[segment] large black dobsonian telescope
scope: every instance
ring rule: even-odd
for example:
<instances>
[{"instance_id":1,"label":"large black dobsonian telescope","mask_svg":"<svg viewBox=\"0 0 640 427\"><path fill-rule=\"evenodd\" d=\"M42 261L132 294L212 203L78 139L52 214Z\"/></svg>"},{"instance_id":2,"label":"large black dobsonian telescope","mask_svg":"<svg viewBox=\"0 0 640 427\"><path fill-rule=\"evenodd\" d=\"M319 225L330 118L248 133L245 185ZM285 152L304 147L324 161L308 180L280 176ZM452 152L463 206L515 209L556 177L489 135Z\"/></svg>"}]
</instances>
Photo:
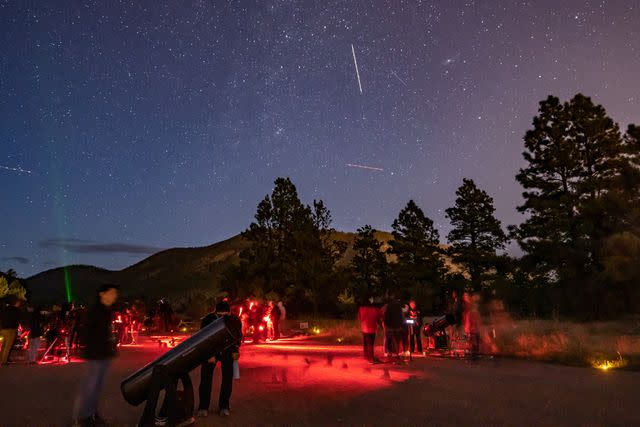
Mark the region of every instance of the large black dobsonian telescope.
<instances>
[{"instance_id":1,"label":"large black dobsonian telescope","mask_svg":"<svg viewBox=\"0 0 640 427\"><path fill-rule=\"evenodd\" d=\"M447 315L439 317L435 319L430 323L424 326L423 329L424 335L429 338L433 338L435 349L440 350L445 349L448 345L448 338L446 332L446 328L451 325L455 324L455 318L451 315L447 314Z\"/></svg>"},{"instance_id":2,"label":"large black dobsonian telescope","mask_svg":"<svg viewBox=\"0 0 640 427\"><path fill-rule=\"evenodd\" d=\"M165 389L165 398L161 411L168 419L168 425L177 425L192 416L194 407L193 389L189 375L190 371L194 369L212 357L238 342L241 338L241 324L239 320L231 316L225 316L216 320L155 360L137 371L121 382L121 390L124 398L131 405L136 406L146 401L144 412L138 426L141 427L154 426L157 402L161 391ZM182 382L183 390L177 391L178 380Z\"/></svg>"}]
</instances>

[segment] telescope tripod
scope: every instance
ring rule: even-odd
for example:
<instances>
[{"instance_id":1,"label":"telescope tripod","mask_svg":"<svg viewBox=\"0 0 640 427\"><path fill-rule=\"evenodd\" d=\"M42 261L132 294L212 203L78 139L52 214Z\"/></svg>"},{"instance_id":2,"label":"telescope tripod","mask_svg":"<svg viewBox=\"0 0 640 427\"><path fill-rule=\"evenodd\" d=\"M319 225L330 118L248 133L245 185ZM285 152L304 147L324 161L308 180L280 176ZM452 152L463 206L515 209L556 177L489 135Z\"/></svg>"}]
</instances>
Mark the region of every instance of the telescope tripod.
<instances>
[{"instance_id":1,"label":"telescope tripod","mask_svg":"<svg viewBox=\"0 0 640 427\"><path fill-rule=\"evenodd\" d=\"M407 339L407 344L409 355L409 362L413 361L412 360L412 346L411 339L413 338L415 342L416 337L413 337L414 333L414 325L410 323Z\"/></svg>"},{"instance_id":2,"label":"telescope tripod","mask_svg":"<svg viewBox=\"0 0 640 427\"><path fill-rule=\"evenodd\" d=\"M159 413L158 419L166 420L166 426L174 427L192 425L195 421L193 417L194 407L194 394L191 379L188 373L177 374L170 371L166 365L157 365L153 367L150 385L150 390L141 419L138 423L138 427L151 427L156 425L156 410L160 394L164 389L165 393L164 401ZM178 390L178 381L182 382L182 390Z\"/></svg>"},{"instance_id":3,"label":"telescope tripod","mask_svg":"<svg viewBox=\"0 0 640 427\"><path fill-rule=\"evenodd\" d=\"M41 360L45 361L47 357L51 357L53 359L57 357L58 361L60 360L60 356L57 354L57 350L56 345L60 345L59 344L62 339L65 345L65 354L66 362L70 364L70 346L65 339L60 336L56 336L53 341L45 351L41 359Z\"/></svg>"}]
</instances>

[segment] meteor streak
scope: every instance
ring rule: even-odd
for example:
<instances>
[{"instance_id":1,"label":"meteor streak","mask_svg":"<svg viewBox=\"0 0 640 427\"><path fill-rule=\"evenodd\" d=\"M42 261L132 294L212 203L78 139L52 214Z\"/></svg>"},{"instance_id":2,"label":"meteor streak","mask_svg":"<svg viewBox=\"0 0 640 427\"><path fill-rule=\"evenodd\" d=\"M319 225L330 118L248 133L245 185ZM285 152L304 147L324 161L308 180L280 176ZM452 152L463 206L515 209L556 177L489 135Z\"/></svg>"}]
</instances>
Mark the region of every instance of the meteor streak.
<instances>
[{"instance_id":1,"label":"meteor streak","mask_svg":"<svg viewBox=\"0 0 640 427\"><path fill-rule=\"evenodd\" d=\"M361 83L358 66L355 51L354 46L355 45L351 44L353 57L354 63L355 68L358 82L360 92L362 95L362 88Z\"/></svg>"},{"instance_id":2,"label":"meteor streak","mask_svg":"<svg viewBox=\"0 0 640 427\"><path fill-rule=\"evenodd\" d=\"M395 71L391 71L392 74L406 87L408 87L406 83L401 79Z\"/></svg>"},{"instance_id":3,"label":"meteor streak","mask_svg":"<svg viewBox=\"0 0 640 427\"><path fill-rule=\"evenodd\" d=\"M32 174L32 171L24 169L23 169L20 167L12 167L0 165L0 169L22 173Z\"/></svg>"},{"instance_id":4,"label":"meteor streak","mask_svg":"<svg viewBox=\"0 0 640 427\"><path fill-rule=\"evenodd\" d=\"M371 166L356 164L349 163L345 165L353 168L357 168L375 171L384 171L384 169L382 168L375 167Z\"/></svg>"}]
</instances>

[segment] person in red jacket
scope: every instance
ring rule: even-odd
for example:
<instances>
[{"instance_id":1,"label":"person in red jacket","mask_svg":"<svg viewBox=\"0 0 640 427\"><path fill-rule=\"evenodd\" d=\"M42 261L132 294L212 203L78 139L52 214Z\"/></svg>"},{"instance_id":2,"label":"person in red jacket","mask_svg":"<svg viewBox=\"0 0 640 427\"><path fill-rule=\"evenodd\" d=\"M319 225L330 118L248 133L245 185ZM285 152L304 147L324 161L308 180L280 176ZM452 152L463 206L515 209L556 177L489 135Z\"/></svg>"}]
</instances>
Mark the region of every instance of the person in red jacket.
<instances>
[{"instance_id":1,"label":"person in red jacket","mask_svg":"<svg viewBox=\"0 0 640 427\"><path fill-rule=\"evenodd\" d=\"M369 298L359 309L358 316L358 320L360 321L361 329L363 336L364 358L371 363L376 363L376 360L374 356L374 346L376 334L381 317L381 310L373 305L373 298Z\"/></svg>"}]
</instances>

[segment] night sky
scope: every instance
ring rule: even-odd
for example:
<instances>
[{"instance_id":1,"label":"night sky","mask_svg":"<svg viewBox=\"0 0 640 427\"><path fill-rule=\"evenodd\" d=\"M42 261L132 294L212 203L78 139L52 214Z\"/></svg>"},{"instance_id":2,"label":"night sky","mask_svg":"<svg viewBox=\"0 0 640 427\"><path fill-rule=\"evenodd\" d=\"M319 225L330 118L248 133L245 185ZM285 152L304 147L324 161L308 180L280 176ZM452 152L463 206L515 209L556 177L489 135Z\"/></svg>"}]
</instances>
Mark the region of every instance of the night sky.
<instances>
[{"instance_id":1,"label":"night sky","mask_svg":"<svg viewBox=\"0 0 640 427\"><path fill-rule=\"evenodd\" d=\"M317 1L52 1L0 0L0 269L14 268L23 276L65 264L91 264L114 269L123 268L162 248L207 245L236 234L248 227L260 199L270 192L276 176L291 176L306 204L319 197L331 208L336 229L351 231L367 223L386 231L401 208L412 197L437 224L443 238L449 229L444 213L465 176L493 195L502 225L519 223L523 217L515 211L522 190L513 177L522 164L523 136L537 110L538 102L551 93L565 100L578 92L594 97L624 129L631 122L640 122L640 4L635 0L559 0ZM362 94L352 55L356 54Z\"/></svg>"}]
</instances>

